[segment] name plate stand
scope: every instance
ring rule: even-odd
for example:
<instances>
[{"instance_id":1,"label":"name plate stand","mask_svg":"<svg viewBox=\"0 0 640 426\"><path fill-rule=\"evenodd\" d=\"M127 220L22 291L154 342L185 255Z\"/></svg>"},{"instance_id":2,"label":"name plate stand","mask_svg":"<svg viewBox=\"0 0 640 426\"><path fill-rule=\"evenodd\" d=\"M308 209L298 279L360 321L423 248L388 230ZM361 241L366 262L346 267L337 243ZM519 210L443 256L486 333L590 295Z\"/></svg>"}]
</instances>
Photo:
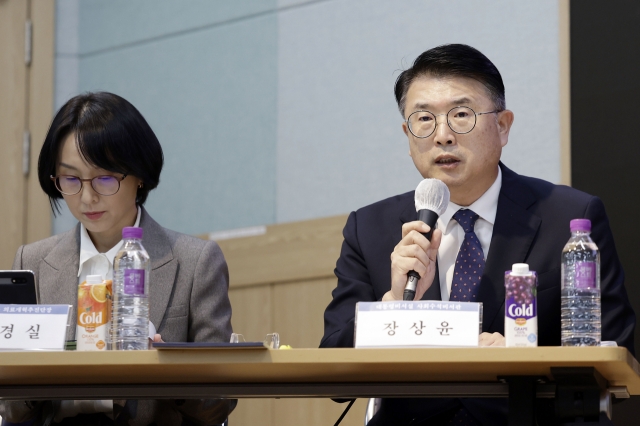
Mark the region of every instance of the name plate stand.
<instances>
[{"instance_id":1,"label":"name plate stand","mask_svg":"<svg viewBox=\"0 0 640 426\"><path fill-rule=\"evenodd\" d=\"M0 304L0 350L64 350L67 327L69 322L70 305L10 305Z\"/></svg>"},{"instance_id":2,"label":"name plate stand","mask_svg":"<svg viewBox=\"0 0 640 426\"><path fill-rule=\"evenodd\" d=\"M406 347L478 347L482 323L482 303L433 301L396 301L394 302L358 302L356 306L355 333L355 348Z\"/></svg>"}]
</instances>

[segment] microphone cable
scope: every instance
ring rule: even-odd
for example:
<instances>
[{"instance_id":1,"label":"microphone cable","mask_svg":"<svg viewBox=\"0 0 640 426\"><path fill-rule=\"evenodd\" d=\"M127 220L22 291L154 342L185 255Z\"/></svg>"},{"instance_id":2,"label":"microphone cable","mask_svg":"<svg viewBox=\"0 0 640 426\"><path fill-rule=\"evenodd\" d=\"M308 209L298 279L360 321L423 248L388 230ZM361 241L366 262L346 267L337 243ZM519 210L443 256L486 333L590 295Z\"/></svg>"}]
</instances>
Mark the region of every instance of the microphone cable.
<instances>
[{"instance_id":1,"label":"microphone cable","mask_svg":"<svg viewBox=\"0 0 640 426\"><path fill-rule=\"evenodd\" d=\"M338 426L344 418L354 403L356 399L352 399L354 400L351 400L346 408L338 419L334 426Z\"/></svg>"}]
</instances>

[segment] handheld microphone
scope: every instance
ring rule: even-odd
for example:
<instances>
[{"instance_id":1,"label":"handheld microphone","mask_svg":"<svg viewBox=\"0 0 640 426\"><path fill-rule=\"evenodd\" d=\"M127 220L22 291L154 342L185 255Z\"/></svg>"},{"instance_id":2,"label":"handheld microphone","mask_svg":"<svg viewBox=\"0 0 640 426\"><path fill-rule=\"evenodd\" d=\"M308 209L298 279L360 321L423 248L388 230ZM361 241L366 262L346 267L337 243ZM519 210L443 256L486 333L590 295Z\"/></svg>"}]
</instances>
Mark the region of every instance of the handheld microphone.
<instances>
[{"instance_id":1,"label":"handheld microphone","mask_svg":"<svg viewBox=\"0 0 640 426\"><path fill-rule=\"evenodd\" d=\"M419 220L425 223L432 229L424 235L430 242L437 221L440 215L444 213L447 208L450 197L450 193L448 188L441 180L435 179L425 179L419 183L415 193L415 205ZM421 277L416 271L411 270L407 274L407 281L403 295L403 300L414 301L416 289L418 281Z\"/></svg>"}]
</instances>

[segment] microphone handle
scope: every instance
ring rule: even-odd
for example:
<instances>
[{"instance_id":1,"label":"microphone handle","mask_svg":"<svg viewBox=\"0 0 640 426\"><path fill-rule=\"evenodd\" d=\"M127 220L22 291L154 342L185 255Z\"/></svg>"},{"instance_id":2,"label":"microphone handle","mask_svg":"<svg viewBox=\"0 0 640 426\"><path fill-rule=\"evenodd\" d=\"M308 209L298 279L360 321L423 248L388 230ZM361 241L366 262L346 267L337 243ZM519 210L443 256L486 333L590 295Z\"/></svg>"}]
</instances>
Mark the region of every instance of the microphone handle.
<instances>
[{"instance_id":1,"label":"microphone handle","mask_svg":"<svg viewBox=\"0 0 640 426\"><path fill-rule=\"evenodd\" d=\"M416 289L418 281L422 277L415 271L411 270L407 274L407 281L403 295L403 300L408 301L414 301ZM419 220L427 224L431 228L429 232L423 234L430 242L431 240L436 223L438 218L438 214L428 209L423 209L418 211L418 220Z\"/></svg>"},{"instance_id":2,"label":"microphone handle","mask_svg":"<svg viewBox=\"0 0 640 426\"><path fill-rule=\"evenodd\" d=\"M427 224L431 228L429 232L422 234L431 242L432 235L439 217L437 213L427 209L423 209L418 211L418 220L419 220Z\"/></svg>"}]
</instances>

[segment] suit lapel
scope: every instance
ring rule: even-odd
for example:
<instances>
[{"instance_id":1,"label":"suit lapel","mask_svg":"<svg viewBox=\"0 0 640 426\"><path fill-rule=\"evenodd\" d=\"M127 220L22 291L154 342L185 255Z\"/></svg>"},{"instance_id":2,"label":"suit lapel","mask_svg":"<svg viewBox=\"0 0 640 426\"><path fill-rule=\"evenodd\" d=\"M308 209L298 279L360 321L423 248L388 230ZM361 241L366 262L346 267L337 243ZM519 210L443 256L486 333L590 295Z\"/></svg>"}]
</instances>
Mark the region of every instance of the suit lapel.
<instances>
[{"instance_id":1,"label":"suit lapel","mask_svg":"<svg viewBox=\"0 0 640 426\"><path fill-rule=\"evenodd\" d=\"M144 230L142 243L149 255L151 260L150 293L150 320L158 330L172 294L178 268L178 260L174 258L170 241L164 229L156 222L151 218L144 208L142 209L140 225Z\"/></svg>"},{"instance_id":2,"label":"suit lapel","mask_svg":"<svg viewBox=\"0 0 640 426\"><path fill-rule=\"evenodd\" d=\"M479 290L479 297L483 304L483 330L489 330L504 305L504 272L511 269L512 264L524 262L539 228L541 220L538 216L532 214L526 209L536 202L536 198L526 186L522 184L518 175L501 164L502 172L502 185L499 197L495 222L489 252Z\"/></svg>"},{"instance_id":3,"label":"suit lapel","mask_svg":"<svg viewBox=\"0 0 640 426\"><path fill-rule=\"evenodd\" d=\"M78 275L80 243L80 225L78 224L74 230L67 232L61 240L44 259L39 268L38 277L38 284L41 304L67 304L72 306L70 318L70 325L67 330L67 340L75 339L76 323Z\"/></svg>"},{"instance_id":4,"label":"suit lapel","mask_svg":"<svg viewBox=\"0 0 640 426\"><path fill-rule=\"evenodd\" d=\"M433 283L424 294L421 300L442 300L439 279L439 269L436 262L436 270ZM402 224L409 222L418 220L417 214L414 203L414 199L413 195L410 199L411 203L407 205L400 215L400 220ZM402 231L401 226L394 233L395 240L394 247L402 238Z\"/></svg>"}]
</instances>

